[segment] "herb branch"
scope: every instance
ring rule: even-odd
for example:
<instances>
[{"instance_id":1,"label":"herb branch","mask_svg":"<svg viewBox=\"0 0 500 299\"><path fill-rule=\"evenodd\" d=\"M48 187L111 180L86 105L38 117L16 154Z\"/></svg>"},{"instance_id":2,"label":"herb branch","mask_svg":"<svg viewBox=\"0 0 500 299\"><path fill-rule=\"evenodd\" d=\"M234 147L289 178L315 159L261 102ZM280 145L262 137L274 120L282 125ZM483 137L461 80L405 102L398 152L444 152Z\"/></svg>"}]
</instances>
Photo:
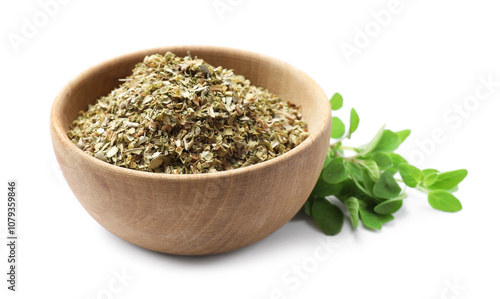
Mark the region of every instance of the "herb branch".
<instances>
[{"instance_id":1,"label":"herb branch","mask_svg":"<svg viewBox=\"0 0 500 299\"><path fill-rule=\"evenodd\" d=\"M386 129L384 125L369 143L358 147L346 146L342 143L347 139L357 130L360 119L355 109L351 109L349 124L347 130L343 121L336 116L332 117L332 130L331 137L336 140L331 144L320 176L310 196L303 207L306 214L311 216L316 225L327 235L335 235L342 230L344 216L342 210L325 198L332 195L347 208L353 229L357 228L360 222L369 229L381 229L382 225L394 219L393 214L401 208L403 201L407 196L406 187L414 188L426 194L430 205L435 209L448 212L456 212L462 209L461 203L452 193L458 190L458 185L467 175L467 170L463 169L441 172L435 169L420 169L410 164L402 157L394 152L409 135L411 131L405 130L396 132ZM337 93L329 100L333 111L339 110L343 105L343 97ZM346 152L354 153L349 156Z\"/></svg>"}]
</instances>

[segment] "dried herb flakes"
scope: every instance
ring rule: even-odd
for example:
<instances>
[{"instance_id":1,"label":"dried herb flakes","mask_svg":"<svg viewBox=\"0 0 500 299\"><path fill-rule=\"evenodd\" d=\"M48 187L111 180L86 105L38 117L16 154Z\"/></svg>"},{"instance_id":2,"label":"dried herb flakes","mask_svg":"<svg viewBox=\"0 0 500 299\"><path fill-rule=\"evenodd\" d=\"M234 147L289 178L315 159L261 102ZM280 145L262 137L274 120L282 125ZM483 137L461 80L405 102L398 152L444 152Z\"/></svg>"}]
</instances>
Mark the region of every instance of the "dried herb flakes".
<instances>
[{"instance_id":1,"label":"dried herb flakes","mask_svg":"<svg viewBox=\"0 0 500 299\"><path fill-rule=\"evenodd\" d=\"M296 106L285 102L265 89L251 85L248 80L230 70L208 64L201 59L188 55L182 58L168 52L164 55L157 54L145 57L144 61L136 66L131 76L121 79L123 83L109 94L101 98L85 112L81 111L68 133L69 138L80 148L92 156L115 165L132 169L155 172L180 174L216 172L247 166L274 158L294 148L308 136L307 127Z\"/></svg>"}]
</instances>

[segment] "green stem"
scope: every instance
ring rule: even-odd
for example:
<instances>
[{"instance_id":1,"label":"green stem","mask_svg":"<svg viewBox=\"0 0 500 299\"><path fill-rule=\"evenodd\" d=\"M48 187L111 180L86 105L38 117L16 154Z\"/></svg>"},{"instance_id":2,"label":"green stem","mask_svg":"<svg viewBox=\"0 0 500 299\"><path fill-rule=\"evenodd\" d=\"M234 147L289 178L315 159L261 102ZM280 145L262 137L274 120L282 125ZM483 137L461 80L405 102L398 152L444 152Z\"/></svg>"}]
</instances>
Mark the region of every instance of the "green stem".
<instances>
[{"instance_id":1,"label":"green stem","mask_svg":"<svg viewBox=\"0 0 500 299\"><path fill-rule=\"evenodd\" d=\"M352 152L357 152L357 149L355 147L347 146L341 146L338 148L345 150L354 151Z\"/></svg>"},{"instance_id":2,"label":"green stem","mask_svg":"<svg viewBox=\"0 0 500 299\"><path fill-rule=\"evenodd\" d=\"M426 189L419 185L417 185L416 189L427 194L429 193L429 190Z\"/></svg>"},{"instance_id":3,"label":"green stem","mask_svg":"<svg viewBox=\"0 0 500 299\"><path fill-rule=\"evenodd\" d=\"M334 148L339 144L345 139L345 137L341 137L343 138L338 139L335 143L331 144L330 147L332 149Z\"/></svg>"},{"instance_id":4,"label":"green stem","mask_svg":"<svg viewBox=\"0 0 500 299\"><path fill-rule=\"evenodd\" d=\"M414 188L420 191L428 194L429 192L430 191L426 189L419 184ZM401 183L405 184L405 188L407 186L402 179L394 179L398 182L402 182Z\"/></svg>"}]
</instances>

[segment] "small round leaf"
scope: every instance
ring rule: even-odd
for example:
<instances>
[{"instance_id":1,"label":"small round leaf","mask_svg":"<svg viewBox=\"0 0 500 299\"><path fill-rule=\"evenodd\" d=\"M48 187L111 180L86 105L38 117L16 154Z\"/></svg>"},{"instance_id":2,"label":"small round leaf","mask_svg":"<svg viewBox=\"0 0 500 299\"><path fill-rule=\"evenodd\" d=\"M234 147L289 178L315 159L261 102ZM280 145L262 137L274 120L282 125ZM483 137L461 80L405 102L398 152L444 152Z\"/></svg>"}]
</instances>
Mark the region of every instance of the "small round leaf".
<instances>
[{"instance_id":1,"label":"small round leaf","mask_svg":"<svg viewBox=\"0 0 500 299\"><path fill-rule=\"evenodd\" d=\"M356 230L359 224L359 202L357 198L355 197L350 197L343 202L346 206L348 210L353 228Z\"/></svg>"},{"instance_id":2,"label":"small round leaf","mask_svg":"<svg viewBox=\"0 0 500 299\"><path fill-rule=\"evenodd\" d=\"M406 185L410 187L414 188L421 182L424 177L424 176L423 172L419 169L409 164L405 163L400 163L399 166L399 170L401 177Z\"/></svg>"},{"instance_id":3,"label":"small round leaf","mask_svg":"<svg viewBox=\"0 0 500 299\"><path fill-rule=\"evenodd\" d=\"M340 208L334 205L324 198L316 198L313 203L311 209L311 213L313 220L318 227L327 235L334 235L338 234L341 230L343 225L343 221L344 215Z\"/></svg>"},{"instance_id":4,"label":"small round leaf","mask_svg":"<svg viewBox=\"0 0 500 299\"><path fill-rule=\"evenodd\" d=\"M326 183L331 184L336 184L341 182L345 180L349 175L350 171L346 167L344 163L344 159L341 157L337 157L330 161L322 171L322 178Z\"/></svg>"},{"instance_id":5,"label":"small round leaf","mask_svg":"<svg viewBox=\"0 0 500 299\"><path fill-rule=\"evenodd\" d=\"M396 150L399 146L401 144L401 140L398 134L395 133L390 130L384 130L384 131L379 142L373 150L374 152L378 151L385 152L392 152Z\"/></svg>"},{"instance_id":6,"label":"small round leaf","mask_svg":"<svg viewBox=\"0 0 500 299\"><path fill-rule=\"evenodd\" d=\"M380 176L380 170L376 162L372 160L367 160L362 163L359 164L365 167L370 178L374 181L375 181L379 180Z\"/></svg>"},{"instance_id":7,"label":"small round leaf","mask_svg":"<svg viewBox=\"0 0 500 299\"><path fill-rule=\"evenodd\" d=\"M331 98L330 101L331 109L334 110L339 110L343 105L343 98L339 93L335 93Z\"/></svg>"},{"instance_id":8,"label":"small round leaf","mask_svg":"<svg viewBox=\"0 0 500 299\"><path fill-rule=\"evenodd\" d=\"M462 206L459 200L452 194L446 191L440 190L436 191L433 191L428 194L428 201L430 205L434 208L438 210L449 212L456 212L461 210Z\"/></svg>"},{"instance_id":9,"label":"small round leaf","mask_svg":"<svg viewBox=\"0 0 500 299\"><path fill-rule=\"evenodd\" d=\"M410 135L411 131L411 130L406 129L408 130L404 130L396 132L395 132L400 138L401 143L405 141L408 136Z\"/></svg>"},{"instance_id":10,"label":"small round leaf","mask_svg":"<svg viewBox=\"0 0 500 299\"><path fill-rule=\"evenodd\" d=\"M383 222L377 216L377 215L364 208L360 208L360 216L363 224L367 227L372 229L376 229L380 230L382 227Z\"/></svg>"},{"instance_id":11,"label":"small round leaf","mask_svg":"<svg viewBox=\"0 0 500 299\"><path fill-rule=\"evenodd\" d=\"M386 199L391 199L396 197L400 194L401 190L400 186L398 185L393 176L395 174L389 171L385 171L380 177L380 178L375 184L373 190L374 195L381 198Z\"/></svg>"},{"instance_id":12,"label":"small round leaf","mask_svg":"<svg viewBox=\"0 0 500 299\"><path fill-rule=\"evenodd\" d=\"M379 214L384 215L389 215L394 213L400 209L403 203L404 202L400 199L392 199L381 203L376 206L375 205L374 211Z\"/></svg>"},{"instance_id":13,"label":"small round leaf","mask_svg":"<svg viewBox=\"0 0 500 299\"><path fill-rule=\"evenodd\" d=\"M353 108L351 109L350 118L350 123L349 130L347 136L349 138L350 138L352 133L353 133L357 130L359 123L360 120L358 115L355 109Z\"/></svg>"},{"instance_id":14,"label":"small round leaf","mask_svg":"<svg viewBox=\"0 0 500 299\"><path fill-rule=\"evenodd\" d=\"M336 139L340 138L344 135L345 131L345 126L341 119L337 117L333 117L332 120L332 126L331 137Z\"/></svg>"},{"instance_id":15,"label":"small round leaf","mask_svg":"<svg viewBox=\"0 0 500 299\"><path fill-rule=\"evenodd\" d=\"M427 185L429 190L450 190L457 186L467 175L468 173L466 169L459 169L459 170L437 173L436 178L431 184Z\"/></svg>"},{"instance_id":16,"label":"small round leaf","mask_svg":"<svg viewBox=\"0 0 500 299\"><path fill-rule=\"evenodd\" d=\"M376 163L381 171L382 170L383 170L391 168L393 165L392 159L391 158L388 154L381 152L377 152L373 154L373 159Z\"/></svg>"}]
</instances>

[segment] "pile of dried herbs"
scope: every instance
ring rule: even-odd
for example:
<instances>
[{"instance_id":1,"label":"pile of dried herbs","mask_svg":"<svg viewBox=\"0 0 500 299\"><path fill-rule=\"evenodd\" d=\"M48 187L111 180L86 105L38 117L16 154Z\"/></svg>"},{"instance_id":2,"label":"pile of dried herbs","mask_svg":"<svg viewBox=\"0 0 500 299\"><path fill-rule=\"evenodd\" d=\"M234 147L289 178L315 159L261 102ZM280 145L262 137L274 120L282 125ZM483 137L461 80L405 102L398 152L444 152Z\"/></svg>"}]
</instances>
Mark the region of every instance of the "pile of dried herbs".
<instances>
[{"instance_id":1,"label":"pile of dried herbs","mask_svg":"<svg viewBox=\"0 0 500 299\"><path fill-rule=\"evenodd\" d=\"M107 95L101 98L85 112L81 111L67 135L80 148L92 156L118 166L145 171L182 174L215 172L238 168L268 160L285 153L299 144L308 136L307 125L302 119L297 107L290 103L286 103L266 90L252 85L242 76L221 67L213 67L202 60L189 56L179 57L169 52L163 56L158 54L145 57L144 62L137 65L130 77L123 79L124 83Z\"/></svg>"}]
</instances>

